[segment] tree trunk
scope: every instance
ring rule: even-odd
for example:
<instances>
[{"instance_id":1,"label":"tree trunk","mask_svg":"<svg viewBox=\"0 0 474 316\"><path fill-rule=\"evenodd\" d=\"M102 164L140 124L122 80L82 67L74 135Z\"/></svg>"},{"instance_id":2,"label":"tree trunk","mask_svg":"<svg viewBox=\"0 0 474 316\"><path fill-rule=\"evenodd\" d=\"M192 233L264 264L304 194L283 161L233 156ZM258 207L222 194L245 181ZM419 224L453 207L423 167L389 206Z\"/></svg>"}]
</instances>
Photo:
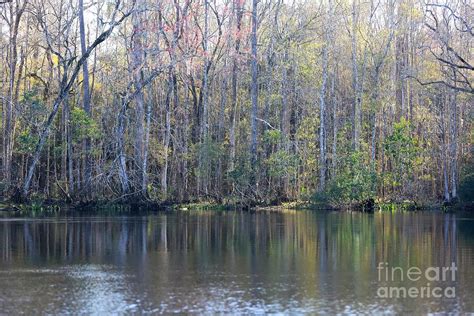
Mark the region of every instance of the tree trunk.
<instances>
[{"instance_id":1,"label":"tree trunk","mask_svg":"<svg viewBox=\"0 0 474 316\"><path fill-rule=\"evenodd\" d=\"M241 33L241 23L243 12L240 1L234 1L234 14L236 17L236 34L234 54L232 70L231 89L232 89L231 98L231 125L229 134L230 144L229 171L234 171L235 158L236 152L236 131L238 122L237 119L238 115L237 92L238 68L238 57L240 53Z\"/></svg>"},{"instance_id":2,"label":"tree trunk","mask_svg":"<svg viewBox=\"0 0 474 316\"><path fill-rule=\"evenodd\" d=\"M144 25L143 16L145 8L144 0L137 0L136 9L132 16L133 34L132 39L131 66L131 70L136 93L135 92L133 100L135 105L135 123L134 130L135 134L134 145L134 157L132 185L135 192L142 192L143 176L142 168L144 163L144 141L145 137L144 132L145 115L143 83L144 77L143 68L145 60L144 59L145 50L144 43Z\"/></svg>"},{"instance_id":3,"label":"tree trunk","mask_svg":"<svg viewBox=\"0 0 474 316\"><path fill-rule=\"evenodd\" d=\"M169 157L169 148L171 136L171 119L170 115L171 105L171 99L174 89L175 83L175 79L172 68L170 67L168 78L168 89L166 93L165 110L165 133L163 141L163 145L165 153L165 157L163 166L161 172L161 190L163 199L167 200L168 182L168 171Z\"/></svg>"},{"instance_id":4,"label":"tree trunk","mask_svg":"<svg viewBox=\"0 0 474 316\"><path fill-rule=\"evenodd\" d=\"M209 25L208 21L209 17L209 7L208 0L204 0L205 11L204 16L204 32L202 41L204 54L204 60L203 73L201 97L202 97L202 113L200 125L200 140L199 161L198 163L199 167L197 183L198 183L198 195L200 195L203 190L206 196L208 195L208 174L209 172L208 167L209 161L208 156L208 148L207 144L209 140L208 137L209 113L208 105L209 95L209 81L208 74L209 70L208 43L208 39Z\"/></svg>"},{"instance_id":5,"label":"tree trunk","mask_svg":"<svg viewBox=\"0 0 474 316\"><path fill-rule=\"evenodd\" d=\"M288 93L289 95L288 82L288 70L287 66L288 60L288 51L286 48L282 62L282 79L281 83L282 103L282 107L280 120L281 138L281 144L282 149L287 155L289 154L290 146L289 118ZM285 174L283 181L283 191L286 196L288 195L289 178L289 174Z\"/></svg>"},{"instance_id":6,"label":"tree trunk","mask_svg":"<svg viewBox=\"0 0 474 316\"><path fill-rule=\"evenodd\" d=\"M354 115L353 119L354 137L354 150L358 151L360 147L361 123L361 106L360 83L358 71L357 58L357 49L358 41L357 43L358 21L358 12L356 11L358 4L358 0L353 0L352 5L352 32L351 36L352 52L352 67L354 102Z\"/></svg>"},{"instance_id":7,"label":"tree trunk","mask_svg":"<svg viewBox=\"0 0 474 316\"><path fill-rule=\"evenodd\" d=\"M326 183L327 163L326 162L326 152L327 148L326 143L326 103L325 101L327 85L328 75L328 62L329 56L330 34L330 29L329 22L331 21L332 7L332 1L329 1L328 8L327 19L325 24L324 35L324 43L322 55L322 81L320 89L319 102L320 117L319 138L319 146L320 154L319 161L320 165L319 172L319 190L322 191L325 189Z\"/></svg>"},{"instance_id":8,"label":"tree trunk","mask_svg":"<svg viewBox=\"0 0 474 316\"><path fill-rule=\"evenodd\" d=\"M17 6L10 4L10 24L8 64L9 74L8 97L6 101L4 125L3 160L3 165L5 188L8 190L11 184L12 164L14 133L15 108L14 107L17 102L15 98L15 83L17 64L17 59L18 55L17 48L17 43L18 31L21 19L26 7L27 1L25 0L21 5L19 1L15 2Z\"/></svg>"},{"instance_id":9,"label":"tree trunk","mask_svg":"<svg viewBox=\"0 0 474 316\"><path fill-rule=\"evenodd\" d=\"M86 137L84 141L84 151L85 155L84 160L84 191L86 198L90 198L91 190L92 167L91 154L91 141L90 137ZM88 73L88 62L89 61L85 60L82 67L83 79L82 83L83 91L83 108L86 114L90 119L92 116L90 98L89 71ZM85 31L84 14L84 9L83 0L79 0L79 24L81 52L82 54L86 53L87 47Z\"/></svg>"},{"instance_id":10,"label":"tree trunk","mask_svg":"<svg viewBox=\"0 0 474 316\"><path fill-rule=\"evenodd\" d=\"M70 110L69 101L67 97L64 101L65 121L65 129L67 148L65 156L67 156L67 164L69 187L67 191L70 196L74 194L74 178L73 173L74 175L73 160L73 153L72 134L70 122Z\"/></svg>"},{"instance_id":11,"label":"tree trunk","mask_svg":"<svg viewBox=\"0 0 474 316\"><path fill-rule=\"evenodd\" d=\"M251 185L254 187L256 184L256 174L257 170L255 168L257 160L257 138L258 128L257 124L258 106L258 75L257 52L257 31L258 17L257 12L258 0L253 0L252 5L252 19L251 42L251 101L252 105L251 114L251 133L250 156L250 162L253 169L251 176Z\"/></svg>"},{"instance_id":12,"label":"tree trunk","mask_svg":"<svg viewBox=\"0 0 474 316\"><path fill-rule=\"evenodd\" d=\"M127 104L125 99L122 99L119 105L120 107L118 116L117 133L117 141L118 161L119 165L118 172L121 185L122 195L125 196L129 194L130 188L129 179L127 171L125 149L125 139L124 139L126 119L126 110Z\"/></svg>"},{"instance_id":13,"label":"tree trunk","mask_svg":"<svg viewBox=\"0 0 474 316\"><path fill-rule=\"evenodd\" d=\"M441 119L441 138L442 136L441 145L441 154L443 174L443 180L444 198L445 202L450 202L449 183L449 172L448 167L449 169L448 158L448 142L446 134L446 121L445 117L446 113L446 97L439 97L439 99L441 111L440 115Z\"/></svg>"},{"instance_id":14,"label":"tree trunk","mask_svg":"<svg viewBox=\"0 0 474 316\"><path fill-rule=\"evenodd\" d=\"M337 174L337 151L338 125L338 110L337 101L338 101L336 96L335 89L336 73L334 73L332 79L331 87L332 107L333 113L332 117L333 129L332 155L332 172L331 174L332 178L335 178Z\"/></svg>"},{"instance_id":15,"label":"tree trunk","mask_svg":"<svg viewBox=\"0 0 474 316\"><path fill-rule=\"evenodd\" d=\"M148 101L146 107L146 111L145 118L146 116L145 129L145 137L143 153L143 163L141 168L142 172L142 183L141 188L143 197L147 197L148 195L148 174L147 170L148 166L148 152L150 137L151 114L151 103L152 102Z\"/></svg>"},{"instance_id":16,"label":"tree trunk","mask_svg":"<svg viewBox=\"0 0 474 316\"><path fill-rule=\"evenodd\" d=\"M225 132L224 128L225 122L225 109L227 102L227 96L228 84L226 70L227 72L227 61L225 57L224 60L222 79L220 95L220 101L219 114L217 136L218 144L222 146L225 136ZM222 186L222 180L223 160L221 155L219 155L218 162L216 178L217 180L217 190L219 190L219 194L223 193L221 188Z\"/></svg>"},{"instance_id":17,"label":"tree trunk","mask_svg":"<svg viewBox=\"0 0 474 316\"><path fill-rule=\"evenodd\" d=\"M450 151L451 163L451 197L455 200L457 197L457 177L458 173L457 162L458 132L457 125L458 120L457 117L458 116L457 109L457 91L451 91L451 101L450 103L451 111L450 125L451 129L450 133L451 137Z\"/></svg>"}]
</instances>

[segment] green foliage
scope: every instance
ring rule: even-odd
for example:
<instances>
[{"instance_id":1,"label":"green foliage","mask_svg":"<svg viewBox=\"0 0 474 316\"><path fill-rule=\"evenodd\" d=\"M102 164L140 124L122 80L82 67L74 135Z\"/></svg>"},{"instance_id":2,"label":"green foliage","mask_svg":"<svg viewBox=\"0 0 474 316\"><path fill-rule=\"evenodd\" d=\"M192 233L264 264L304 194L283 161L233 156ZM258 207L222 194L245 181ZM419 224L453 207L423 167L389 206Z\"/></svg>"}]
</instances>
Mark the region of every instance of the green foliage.
<instances>
[{"instance_id":1,"label":"green foliage","mask_svg":"<svg viewBox=\"0 0 474 316\"><path fill-rule=\"evenodd\" d=\"M252 169L249 163L248 155L244 154L239 157L236 162L233 170L229 170L227 174L228 179L237 187L241 190L248 187L250 180Z\"/></svg>"},{"instance_id":2,"label":"green foliage","mask_svg":"<svg viewBox=\"0 0 474 316\"><path fill-rule=\"evenodd\" d=\"M33 86L33 88L24 92L22 97L20 101L23 105L28 105L28 106L30 110L35 112L39 112L44 110L44 105L40 96L39 89L37 86Z\"/></svg>"},{"instance_id":3,"label":"green foliage","mask_svg":"<svg viewBox=\"0 0 474 316\"><path fill-rule=\"evenodd\" d=\"M313 142L315 141L319 125L319 116L315 113L309 113L308 115L303 118L301 123L299 127L298 128L296 136L299 142L300 141L304 141Z\"/></svg>"},{"instance_id":4,"label":"green foliage","mask_svg":"<svg viewBox=\"0 0 474 316\"><path fill-rule=\"evenodd\" d=\"M302 196L309 197L312 193L317 180L317 170L318 160L317 160L319 149L318 145L316 141L317 129L319 125L319 117L316 112L310 113L304 116L300 125L299 125L295 136L297 143L301 145L296 153L299 159L299 172L298 177L300 185L300 193Z\"/></svg>"},{"instance_id":5,"label":"green foliage","mask_svg":"<svg viewBox=\"0 0 474 316\"><path fill-rule=\"evenodd\" d=\"M212 171L211 167L217 164L219 158L223 155L224 151L222 145L217 142L210 137L207 137L201 144L197 144L196 150L198 155L199 155L204 163L196 169L196 173L204 175Z\"/></svg>"},{"instance_id":6,"label":"green foliage","mask_svg":"<svg viewBox=\"0 0 474 316\"><path fill-rule=\"evenodd\" d=\"M270 176L278 177L285 176L292 174L296 172L295 166L297 162L297 157L284 150L277 150L272 152L268 158L263 162L267 169ZM276 148L278 144L282 142L282 133L278 130L266 130L264 136L264 142Z\"/></svg>"},{"instance_id":7,"label":"green foliage","mask_svg":"<svg viewBox=\"0 0 474 316\"><path fill-rule=\"evenodd\" d=\"M265 163L268 168L269 175L277 177L290 175L296 173L296 165L297 157L283 150L279 150L274 153L270 155L269 159L266 159Z\"/></svg>"},{"instance_id":8,"label":"green foliage","mask_svg":"<svg viewBox=\"0 0 474 316\"><path fill-rule=\"evenodd\" d=\"M18 133L15 136L15 143L14 152L17 154L25 155L33 153L39 139L37 132L33 126L39 126L47 111L46 107L43 101L43 97L40 92L41 87L37 85L33 85L32 88L23 93L19 101L25 113L21 122Z\"/></svg>"},{"instance_id":9,"label":"green foliage","mask_svg":"<svg viewBox=\"0 0 474 316\"><path fill-rule=\"evenodd\" d=\"M19 133L17 137L16 143L17 143L15 147L17 153L22 154L28 154L33 152L37 143L39 139L39 137L31 132L29 128L27 128Z\"/></svg>"},{"instance_id":10,"label":"green foliage","mask_svg":"<svg viewBox=\"0 0 474 316\"><path fill-rule=\"evenodd\" d=\"M47 109L43 101L42 96L40 93L40 87L34 85L31 89L24 92L20 99L20 102L25 114L24 117L25 119L28 118L25 125L31 126L31 124L36 125L40 124L44 116L47 112Z\"/></svg>"},{"instance_id":11,"label":"green foliage","mask_svg":"<svg viewBox=\"0 0 474 316\"><path fill-rule=\"evenodd\" d=\"M465 169L463 168L459 185L459 196L462 202L469 203L474 202L474 159L470 158L466 163Z\"/></svg>"},{"instance_id":12,"label":"green foliage","mask_svg":"<svg viewBox=\"0 0 474 316\"><path fill-rule=\"evenodd\" d=\"M384 182L395 187L403 186L404 182L413 175L412 169L413 169L417 162L417 155L419 154L420 150L419 142L417 138L411 135L411 125L409 121L402 118L400 122L394 123L393 133L387 137L384 142L384 148L387 155L391 161L392 170L388 172L384 175Z\"/></svg>"},{"instance_id":13,"label":"green foliage","mask_svg":"<svg viewBox=\"0 0 474 316\"><path fill-rule=\"evenodd\" d=\"M100 137L100 130L94 120L88 116L86 112L82 108L74 107L71 112L71 121L73 128L73 137L74 141L78 142L83 140L87 138L96 139Z\"/></svg>"},{"instance_id":14,"label":"green foliage","mask_svg":"<svg viewBox=\"0 0 474 316\"><path fill-rule=\"evenodd\" d=\"M271 130L266 130L264 134L264 142L269 144L272 145L277 145L281 138L281 133L279 130L269 129Z\"/></svg>"},{"instance_id":15,"label":"green foliage","mask_svg":"<svg viewBox=\"0 0 474 316\"><path fill-rule=\"evenodd\" d=\"M341 167L338 171L338 173L328 184L324 192L321 192L314 195L313 200L329 204L335 206L349 205L353 203L367 200L376 197L377 177L373 167L366 161L364 152L360 151L352 152L352 153L340 161Z\"/></svg>"}]
</instances>

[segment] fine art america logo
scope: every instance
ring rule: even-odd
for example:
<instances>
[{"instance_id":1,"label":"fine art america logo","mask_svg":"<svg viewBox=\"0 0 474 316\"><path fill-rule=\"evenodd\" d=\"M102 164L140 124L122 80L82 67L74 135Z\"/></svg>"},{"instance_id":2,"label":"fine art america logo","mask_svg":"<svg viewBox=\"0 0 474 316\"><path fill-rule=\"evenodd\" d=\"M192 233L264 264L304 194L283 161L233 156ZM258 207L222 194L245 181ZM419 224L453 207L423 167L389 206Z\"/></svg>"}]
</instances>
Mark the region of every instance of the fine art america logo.
<instances>
[{"instance_id":1,"label":"fine art america logo","mask_svg":"<svg viewBox=\"0 0 474 316\"><path fill-rule=\"evenodd\" d=\"M388 262L380 262L377 267L378 273L378 281L388 283L388 286L382 286L377 289L377 296L380 298L455 298L456 295L454 286L446 286L448 282L453 283L456 281L456 275L457 267L454 261L451 266L441 267L429 267L425 269L420 269L419 267L413 266L407 269L400 267L389 266ZM423 286L418 286L414 283L411 286L410 282L416 282L423 284ZM390 286L391 282L394 285L400 282L403 286ZM446 282L443 287L443 282Z\"/></svg>"}]
</instances>

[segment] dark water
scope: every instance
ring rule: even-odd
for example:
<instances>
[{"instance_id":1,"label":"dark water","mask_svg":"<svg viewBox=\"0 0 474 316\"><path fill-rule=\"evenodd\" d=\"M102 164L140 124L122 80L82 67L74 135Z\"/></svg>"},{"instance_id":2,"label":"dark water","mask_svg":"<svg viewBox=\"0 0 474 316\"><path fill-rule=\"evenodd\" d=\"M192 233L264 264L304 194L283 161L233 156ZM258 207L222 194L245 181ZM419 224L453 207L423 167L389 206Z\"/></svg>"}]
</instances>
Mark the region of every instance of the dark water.
<instances>
[{"instance_id":1,"label":"dark water","mask_svg":"<svg viewBox=\"0 0 474 316\"><path fill-rule=\"evenodd\" d=\"M418 313L435 312L474 312L474 219L472 215L425 212L409 213L379 213L371 214L301 211L245 213L239 212L191 211L185 212L114 216L102 215L66 214L45 218L0 218L0 314L72 313L77 314L184 312L232 312L255 313L272 312L347 313L370 312ZM426 277L416 281L397 278L393 280L379 279L378 268L380 261L406 270L413 266L423 269L448 266L454 262L458 269L454 280L428 282L431 287L455 288L455 297L381 298L376 294L381 286L422 287L428 284Z\"/></svg>"}]
</instances>

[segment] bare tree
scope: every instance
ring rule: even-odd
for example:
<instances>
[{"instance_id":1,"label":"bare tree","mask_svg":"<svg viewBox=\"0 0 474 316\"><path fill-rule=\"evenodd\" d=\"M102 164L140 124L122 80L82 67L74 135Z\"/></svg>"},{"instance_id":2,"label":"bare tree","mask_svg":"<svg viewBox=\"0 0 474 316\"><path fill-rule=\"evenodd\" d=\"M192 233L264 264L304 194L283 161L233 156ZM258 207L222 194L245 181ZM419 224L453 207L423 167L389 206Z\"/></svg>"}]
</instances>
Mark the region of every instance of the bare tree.
<instances>
[{"instance_id":1,"label":"bare tree","mask_svg":"<svg viewBox=\"0 0 474 316\"><path fill-rule=\"evenodd\" d=\"M92 43L81 56L74 65L74 59L72 59L65 61L64 66L65 67L61 81L59 92L53 104L52 110L49 114L47 119L43 126L28 169L19 198L23 199L28 197L30 187L36 165L39 161L40 155L46 141L52 123L61 105L69 92L77 77L84 63L89 57L93 50L110 36L116 26L121 24L133 11L132 9L124 13L120 9L121 2L118 0L115 4L115 11L113 12L111 21L105 31L102 32ZM49 35L45 27L45 34L48 38ZM45 23L44 21L40 21L40 23ZM73 71L70 72L71 66ZM53 47L49 47L52 51Z\"/></svg>"},{"instance_id":2,"label":"bare tree","mask_svg":"<svg viewBox=\"0 0 474 316\"><path fill-rule=\"evenodd\" d=\"M28 2L27 0L16 0L15 3L9 3L9 16L7 22L9 27L8 62L9 77L7 102L5 102L4 124L3 133L3 177L6 184L6 189L8 190L11 180L13 147L14 137L15 107L18 101L18 93L16 93L18 85L17 79L18 44L18 34L20 23ZM4 2L5 4L12 1Z\"/></svg>"},{"instance_id":3,"label":"bare tree","mask_svg":"<svg viewBox=\"0 0 474 316\"><path fill-rule=\"evenodd\" d=\"M464 12L458 12L448 3L444 4L430 3L426 4L426 18L425 25L432 33L436 41L437 45L430 45L428 48L432 56L434 56L441 66L451 69L445 73L448 79L442 78L435 80L424 81L417 77L412 76L422 85L428 85L439 84L444 85L454 90L474 94L473 77L474 79L474 66L470 61L467 55L463 54L460 48L457 48L450 33L451 26L454 25L455 31L459 35L463 37L463 42L469 46L474 37L474 25L470 22L468 17L473 15L474 11L471 7L465 4L462 8L464 8Z\"/></svg>"}]
</instances>

